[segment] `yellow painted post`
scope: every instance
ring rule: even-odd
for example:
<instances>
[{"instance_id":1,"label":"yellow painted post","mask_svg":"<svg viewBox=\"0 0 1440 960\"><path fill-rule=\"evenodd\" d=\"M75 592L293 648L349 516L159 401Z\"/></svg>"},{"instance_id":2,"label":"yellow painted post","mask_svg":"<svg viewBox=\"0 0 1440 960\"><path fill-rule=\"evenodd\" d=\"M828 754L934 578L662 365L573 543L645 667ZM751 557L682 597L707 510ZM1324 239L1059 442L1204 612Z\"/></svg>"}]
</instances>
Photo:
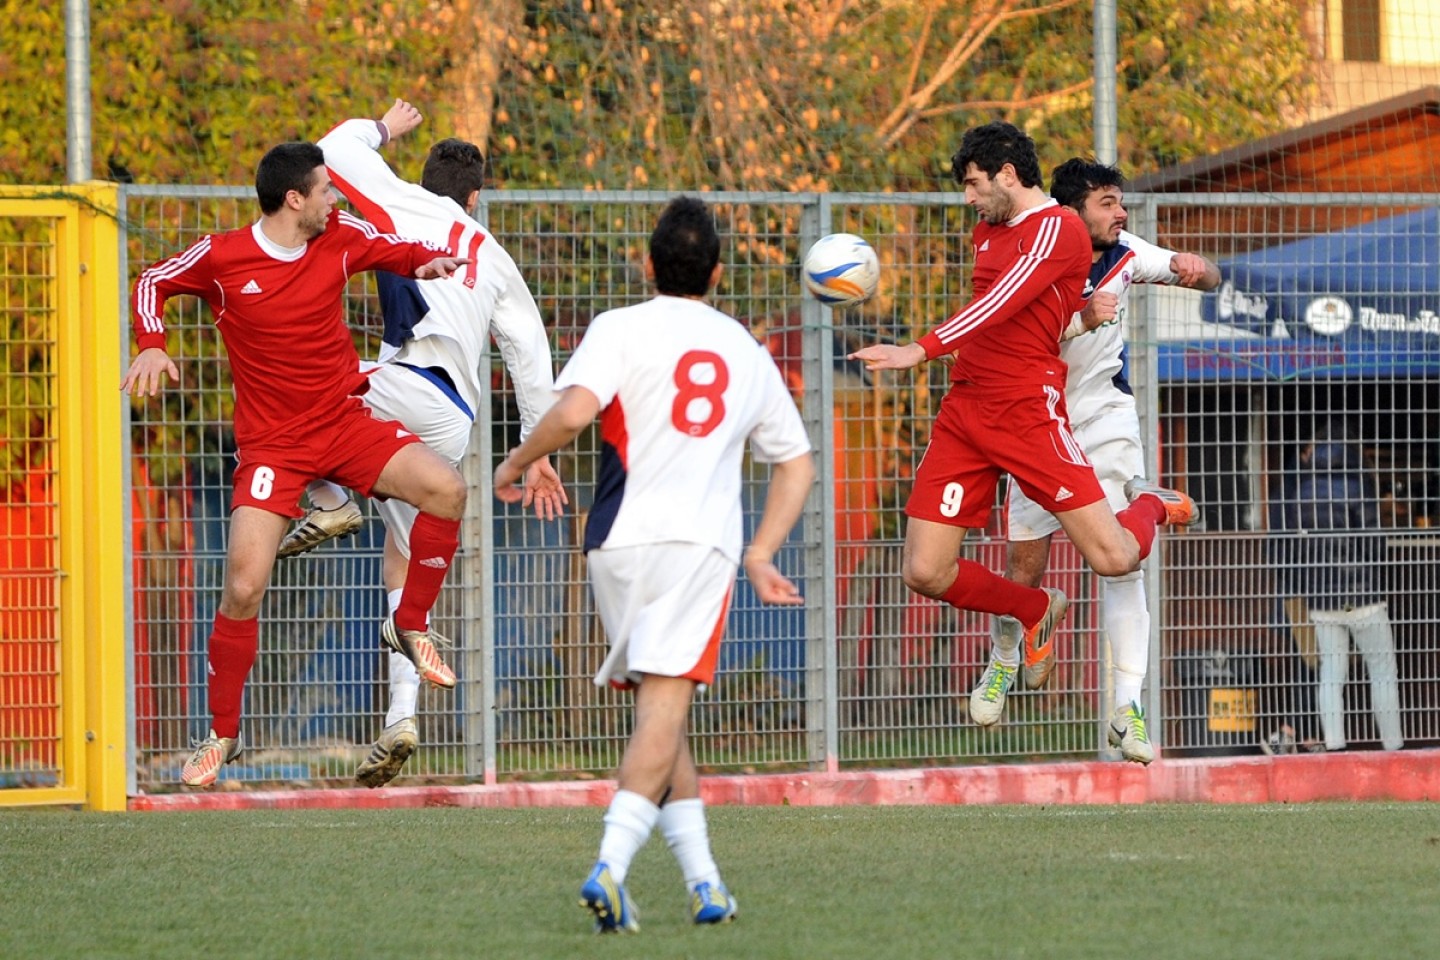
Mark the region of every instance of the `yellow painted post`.
<instances>
[{"instance_id":1,"label":"yellow painted post","mask_svg":"<svg viewBox=\"0 0 1440 960\"><path fill-rule=\"evenodd\" d=\"M83 741L83 642L85 623L80 601L85 584L78 565L83 539L83 522L79 536L66 526L68 512L84 509L73 497L66 501L66 489L76 489L86 468L75 440L79 426L65 423L80 409L79 367L65 368L66 350L78 356L78 324L74 323L80 300L78 276L72 268L78 260L79 226L76 203L54 188L0 186L0 214L47 223L49 231L47 279L54 302L53 325L42 334L56 345L49 372L55 379L55 388L48 408L54 419L50 428L55 439L57 494L57 583L58 689L57 748L54 759L59 775L57 785L0 791L0 805L28 805L84 802L84 754L78 745Z\"/></svg>"},{"instance_id":2,"label":"yellow painted post","mask_svg":"<svg viewBox=\"0 0 1440 960\"><path fill-rule=\"evenodd\" d=\"M84 522L83 564L86 584L84 601L86 806L94 810L117 811L126 809L128 748L125 596L124 505L121 378L119 242L118 187L113 183L93 182L76 186L90 204L80 209L80 343L81 401L76 424L83 439L84 481L81 492Z\"/></svg>"},{"instance_id":3,"label":"yellow painted post","mask_svg":"<svg viewBox=\"0 0 1440 960\"><path fill-rule=\"evenodd\" d=\"M61 777L56 787L1 791L0 805L80 803L93 810L114 811L126 809L128 748L126 622L122 408L120 390L118 187L106 182L60 187L2 187L0 197L10 215L48 220L52 225L55 329L53 416L56 458L58 535L59 745L56 758Z\"/></svg>"}]
</instances>

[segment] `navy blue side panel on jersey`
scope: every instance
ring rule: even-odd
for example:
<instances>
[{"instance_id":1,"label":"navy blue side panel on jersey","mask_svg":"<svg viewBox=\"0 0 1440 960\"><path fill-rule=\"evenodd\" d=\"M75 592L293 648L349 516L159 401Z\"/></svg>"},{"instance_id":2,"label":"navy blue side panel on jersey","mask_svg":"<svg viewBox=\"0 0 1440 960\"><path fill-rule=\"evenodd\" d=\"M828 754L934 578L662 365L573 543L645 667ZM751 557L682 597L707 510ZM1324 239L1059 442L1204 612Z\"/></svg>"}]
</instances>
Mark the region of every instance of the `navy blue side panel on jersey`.
<instances>
[{"instance_id":1,"label":"navy blue side panel on jersey","mask_svg":"<svg viewBox=\"0 0 1440 960\"><path fill-rule=\"evenodd\" d=\"M586 528L584 551L598 548L604 544L617 517L623 500L628 472L628 432L623 408L617 396L601 413L600 420L601 446L599 470L595 494Z\"/></svg>"},{"instance_id":2,"label":"navy blue side panel on jersey","mask_svg":"<svg viewBox=\"0 0 1440 960\"><path fill-rule=\"evenodd\" d=\"M1115 388L1127 395L1133 396L1133 391L1128 381L1128 352L1127 348L1122 346L1120 355L1122 365L1120 371L1115 374L1112 378L1112 383Z\"/></svg>"},{"instance_id":3,"label":"navy blue side panel on jersey","mask_svg":"<svg viewBox=\"0 0 1440 960\"><path fill-rule=\"evenodd\" d=\"M627 473L617 449L607 441L601 444L599 468L594 499L586 526L585 540L583 549L587 552L603 545L615 520L623 500Z\"/></svg>"},{"instance_id":4,"label":"navy blue side panel on jersey","mask_svg":"<svg viewBox=\"0 0 1440 960\"><path fill-rule=\"evenodd\" d=\"M1083 298L1088 301L1093 293L1128 259L1133 256L1132 249L1121 243L1102 252L1100 258L1093 263L1082 294ZM1123 345L1120 353L1121 369L1112 379L1113 386L1124 394L1133 396L1133 391L1128 380L1128 352Z\"/></svg>"},{"instance_id":5,"label":"navy blue side panel on jersey","mask_svg":"<svg viewBox=\"0 0 1440 960\"><path fill-rule=\"evenodd\" d=\"M430 308L423 296L415 279L386 271L377 271L377 284L384 325L383 342L397 348L412 338L414 328L428 313Z\"/></svg>"}]
</instances>

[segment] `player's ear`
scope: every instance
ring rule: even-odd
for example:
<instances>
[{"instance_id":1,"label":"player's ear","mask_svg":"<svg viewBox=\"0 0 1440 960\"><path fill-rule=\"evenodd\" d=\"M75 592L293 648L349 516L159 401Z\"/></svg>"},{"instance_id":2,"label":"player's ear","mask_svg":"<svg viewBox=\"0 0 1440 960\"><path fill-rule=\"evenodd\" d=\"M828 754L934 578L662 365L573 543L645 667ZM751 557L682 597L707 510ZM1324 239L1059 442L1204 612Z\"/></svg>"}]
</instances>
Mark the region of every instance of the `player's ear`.
<instances>
[{"instance_id":1,"label":"player's ear","mask_svg":"<svg viewBox=\"0 0 1440 960\"><path fill-rule=\"evenodd\" d=\"M652 257L647 253L644 259L643 268L644 276L647 282L655 282L655 269Z\"/></svg>"},{"instance_id":2,"label":"player's ear","mask_svg":"<svg viewBox=\"0 0 1440 960\"><path fill-rule=\"evenodd\" d=\"M723 272L723 263L717 262L709 277L707 290L712 290L717 287Z\"/></svg>"},{"instance_id":3,"label":"player's ear","mask_svg":"<svg viewBox=\"0 0 1440 960\"><path fill-rule=\"evenodd\" d=\"M467 202L465 208L467 213L472 212L477 208L480 191L481 190L477 189L470 192L467 198Z\"/></svg>"}]
</instances>

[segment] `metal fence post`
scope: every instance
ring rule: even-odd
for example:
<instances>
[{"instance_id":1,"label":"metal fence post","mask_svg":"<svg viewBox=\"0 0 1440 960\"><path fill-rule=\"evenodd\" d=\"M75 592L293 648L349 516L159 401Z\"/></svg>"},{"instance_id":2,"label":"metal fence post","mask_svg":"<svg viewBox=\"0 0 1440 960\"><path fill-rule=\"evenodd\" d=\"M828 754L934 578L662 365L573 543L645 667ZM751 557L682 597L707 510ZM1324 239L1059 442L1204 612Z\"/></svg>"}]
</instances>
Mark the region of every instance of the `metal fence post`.
<instances>
[{"instance_id":1,"label":"metal fence post","mask_svg":"<svg viewBox=\"0 0 1440 960\"><path fill-rule=\"evenodd\" d=\"M1148 477L1160 480L1159 405L1160 398L1158 352L1154 347L1158 336L1157 313L1154 308L1155 290L1151 284L1140 284L1133 291L1128 342L1130 377L1140 424ZM1144 693L1146 715L1151 719L1146 728L1154 745L1164 750L1165 722L1161 692L1161 654L1163 587L1160 563L1163 539L1157 538L1153 552L1143 566L1146 604L1151 613L1147 676ZM1142 237L1155 237L1158 225L1157 202L1151 197L1131 198L1127 204L1132 216L1131 231ZM1102 727L1108 723L1107 711L1102 710L1100 720ZM1105 731L1101 729L1100 744L1106 744Z\"/></svg>"},{"instance_id":2,"label":"metal fence post","mask_svg":"<svg viewBox=\"0 0 1440 960\"><path fill-rule=\"evenodd\" d=\"M807 721L811 736L810 759L812 766L830 771L838 770L838 693L835 499L833 442L835 398L833 371L834 345L826 310L814 297L803 297L800 310L803 329L804 413L817 457L818 484L807 505L805 517L807 624ZM832 202L829 194L807 195L801 218L799 251L804 252L832 227Z\"/></svg>"}]
</instances>

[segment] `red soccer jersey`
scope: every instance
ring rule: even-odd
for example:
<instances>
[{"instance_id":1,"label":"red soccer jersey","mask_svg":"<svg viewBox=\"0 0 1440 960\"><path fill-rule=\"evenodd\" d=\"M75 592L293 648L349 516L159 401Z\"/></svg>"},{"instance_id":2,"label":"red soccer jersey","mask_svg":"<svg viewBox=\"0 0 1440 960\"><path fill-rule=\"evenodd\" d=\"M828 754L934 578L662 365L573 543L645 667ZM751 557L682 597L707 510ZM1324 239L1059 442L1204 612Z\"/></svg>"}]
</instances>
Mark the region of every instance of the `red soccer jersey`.
<instances>
[{"instance_id":1,"label":"red soccer jersey","mask_svg":"<svg viewBox=\"0 0 1440 960\"><path fill-rule=\"evenodd\" d=\"M951 379L999 392L1021 388L1027 393L1039 384L1051 384L1063 390L1067 369L1059 357L1059 338L1079 304L1092 259L1089 233L1077 213L1050 200L1001 225L979 222L973 233L975 256L972 283L974 297L963 309L919 340L930 359L953 352L956 358Z\"/></svg>"},{"instance_id":2,"label":"red soccer jersey","mask_svg":"<svg viewBox=\"0 0 1440 960\"><path fill-rule=\"evenodd\" d=\"M132 295L133 323L139 348L165 347L164 304L172 296L188 294L203 298L210 306L227 349L236 400L233 432L240 447L253 439L283 436L286 427L329 412L348 395L363 392L365 381L343 312L343 293L350 276L369 269L384 269L405 275L446 252L434 246L380 233L371 225L346 213L332 210L324 232L297 251L278 247L262 235L258 225L206 236L181 253L153 265L140 275Z\"/></svg>"}]
</instances>

